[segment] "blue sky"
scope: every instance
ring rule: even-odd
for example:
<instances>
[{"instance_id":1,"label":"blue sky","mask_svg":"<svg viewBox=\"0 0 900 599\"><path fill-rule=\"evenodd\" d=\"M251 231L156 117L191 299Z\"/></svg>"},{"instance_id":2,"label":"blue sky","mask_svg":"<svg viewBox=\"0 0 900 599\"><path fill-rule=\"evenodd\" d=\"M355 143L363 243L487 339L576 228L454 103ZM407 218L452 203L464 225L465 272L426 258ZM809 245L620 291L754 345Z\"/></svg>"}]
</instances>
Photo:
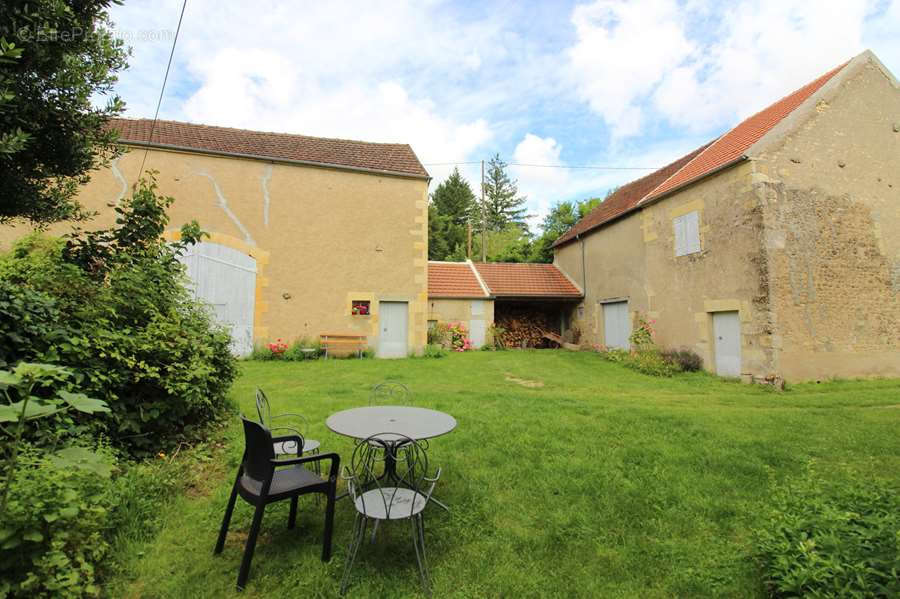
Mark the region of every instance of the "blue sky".
<instances>
[{"instance_id":1,"label":"blue sky","mask_svg":"<svg viewBox=\"0 0 900 599\"><path fill-rule=\"evenodd\" d=\"M418 2L314 3L189 0L160 118L261 130L410 144L438 183L455 163L477 162L498 152L507 162L563 166L659 167L718 135L747 116L869 47L897 75L900 67L900 0L758 1L663 0L574 2ZM127 2L111 12L117 31L132 47L131 68L121 75L117 90L128 105L127 116L152 118L182 1ZM595 196L649 171L512 166L536 223L553 202ZM475 184L480 173L477 165L460 164L460 170Z\"/></svg>"}]
</instances>

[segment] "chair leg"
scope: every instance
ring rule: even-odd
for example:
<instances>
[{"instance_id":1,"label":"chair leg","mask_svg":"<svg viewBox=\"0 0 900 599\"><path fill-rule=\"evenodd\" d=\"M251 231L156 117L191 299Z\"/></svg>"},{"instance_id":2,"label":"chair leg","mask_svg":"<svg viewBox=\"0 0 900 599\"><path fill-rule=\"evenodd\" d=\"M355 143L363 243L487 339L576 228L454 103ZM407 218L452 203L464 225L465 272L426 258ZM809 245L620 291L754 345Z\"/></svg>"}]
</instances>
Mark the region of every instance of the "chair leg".
<instances>
[{"instance_id":1,"label":"chair leg","mask_svg":"<svg viewBox=\"0 0 900 599\"><path fill-rule=\"evenodd\" d=\"M348 552L347 562L341 584L340 590L340 594L344 595L348 586L350 573L357 553L364 537L366 528L367 518L361 514L358 513L355 520L353 534Z\"/></svg>"},{"instance_id":2,"label":"chair leg","mask_svg":"<svg viewBox=\"0 0 900 599\"><path fill-rule=\"evenodd\" d=\"M237 488L237 480L233 486L223 519L218 538L214 550L214 554L219 554L223 550L230 522L235 504L238 491Z\"/></svg>"},{"instance_id":3,"label":"chair leg","mask_svg":"<svg viewBox=\"0 0 900 599\"><path fill-rule=\"evenodd\" d=\"M288 524L288 529L292 529L295 528L298 503L298 495L291 498L289 515Z\"/></svg>"},{"instance_id":4,"label":"chair leg","mask_svg":"<svg viewBox=\"0 0 900 599\"><path fill-rule=\"evenodd\" d=\"M243 557L240 568L237 584L238 590L243 590L248 577L257 539L264 513L265 505L261 502L256 508L247 540Z\"/></svg>"},{"instance_id":5,"label":"chair leg","mask_svg":"<svg viewBox=\"0 0 900 599\"><path fill-rule=\"evenodd\" d=\"M427 565L425 553L424 528L424 521L421 513L411 518L411 523L413 531L413 537L417 560L424 592L426 596L431 597L431 590L427 570Z\"/></svg>"},{"instance_id":6,"label":"chair leg","mask_svg":"<svg viewBox=\"0 0 900 599\"><path fill-rule=\"evenodd\" d=\"M336 491L333 485L327 496L327 500L323 540L322 561L328 562L331 558L334 514L335 503L336 501L335 495Z\"/></svg>"}]
</instances>

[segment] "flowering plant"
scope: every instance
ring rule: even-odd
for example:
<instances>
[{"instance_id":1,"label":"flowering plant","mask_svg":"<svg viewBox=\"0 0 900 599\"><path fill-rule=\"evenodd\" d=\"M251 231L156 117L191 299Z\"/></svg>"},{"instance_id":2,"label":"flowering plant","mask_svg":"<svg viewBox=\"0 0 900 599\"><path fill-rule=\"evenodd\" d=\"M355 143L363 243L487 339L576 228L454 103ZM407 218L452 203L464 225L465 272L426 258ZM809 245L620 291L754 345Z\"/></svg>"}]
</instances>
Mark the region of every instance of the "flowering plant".
<instances>
[{"instance_id":1,"label":"flowering plant","mask_svg":"<svg viewBox=\"0 0 900 599\"><path fill-rule=\"evenodd\" d=\"M459 322L455 322L448 325L448 331L450 343L450 348L454 351L461 352L473 349L473 346L467 332L465 325Z\"/></svg>"},{"instance_id":2,"label":"flowering plant","mask_svg":"<svg viewBox=\"0 0 900 599\"><path fill-rule=\"evenodd\" d=\"M654 344L653 336L655 332L652 325L656 324L656 320L647 320L639 311L635 316L635 325L629 338L629 341L633 348L638 350L652 347Z\"/></svg>"},{"instance_id":3,"label":"flowering plant","mask_svg":"<svg viewBox=\"0 0 900 599\"><path fill-rule=\"evenodd\" d=\"M280 356L286 352L288 348L288 344L284 343L280 338L275 341L277 342L266 344L271 353Z\"/></svg>"},{"instance_id":4,"label":"flowering plant","mask_svg":"<svg viewBox=\"0 0 900 599\"><path fill-rule=\"evenodd\" d=\"M369 315L369 306L365 304L355 304L352 308L352 315Z\"/></svg>"}]
</instances>

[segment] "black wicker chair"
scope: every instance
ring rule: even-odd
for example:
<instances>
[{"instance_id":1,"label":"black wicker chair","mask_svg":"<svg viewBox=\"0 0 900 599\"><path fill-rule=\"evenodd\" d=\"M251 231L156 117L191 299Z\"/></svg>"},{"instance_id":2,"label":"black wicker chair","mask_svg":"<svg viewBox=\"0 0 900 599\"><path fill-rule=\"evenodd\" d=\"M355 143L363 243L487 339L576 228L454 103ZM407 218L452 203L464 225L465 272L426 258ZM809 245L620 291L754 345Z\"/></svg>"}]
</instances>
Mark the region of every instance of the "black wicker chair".
<instances>
[{"instance_id":1,"label":"black wicker chair","mask_svg":"<svg viewBox=\"0 0 900 599\"><path fill-rule=\"evenodd\" d=\"M325 494L327 498L322 551L322 561L330 561L336 485L340 464L340 457L335 453L276 460L274 444L281 442L293 442L303 448L303 438L298 435L272 438L270 431L262 425L242 417L245 439L245 450L225 512L214 553L219 554L223 549L236 500L238 495L256 508L254 514L238 576L237 588L242 591L247 580L253 555L265 508L270 503L287 499L291 500L288 528L295 527L298 499L302 495L313 493ZM328 478L324 479L303 466L316 464L324 460L330 461Z\"/></svg>"},{"instance_id":2,"label":"black wicker chair","mask_svg":"<svg viewBox=\"0 0 900 599\"><path fill-rule=\"evenodd\" d=\"M368 437L358 443L354 451L349 469L345 467L344 477L357 514L340 591L342 595L346 592L353 564L360 546L363 542L369 520L376 526L382 521L410 520L414 546L423 588L426 595L431 596L430 583L425 554L424 513L441 472L439 468L433 477L428 477L428 459L425 451L419 442L403 435L391 433L382 433Z\"/></svg>"}]
</instances>

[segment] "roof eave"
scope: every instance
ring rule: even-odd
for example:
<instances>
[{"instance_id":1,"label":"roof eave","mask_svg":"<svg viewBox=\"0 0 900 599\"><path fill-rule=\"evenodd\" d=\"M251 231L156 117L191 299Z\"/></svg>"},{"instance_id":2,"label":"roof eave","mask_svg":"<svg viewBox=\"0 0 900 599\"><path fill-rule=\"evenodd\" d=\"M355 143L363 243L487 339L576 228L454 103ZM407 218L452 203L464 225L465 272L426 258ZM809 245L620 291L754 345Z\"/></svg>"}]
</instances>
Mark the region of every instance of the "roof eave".
<instances>
[{"instance_id":1,"label":"roof eave","mask_svg":"<svg viewBox=\"0 0 900 599\"><path fill-rule=\"evenodd\" d=\"M674 187L656 195L649 195L639 201L635 207L637 210L650 205L668 197L696 183L706 179L720 172L748 159L747 154L742 155L713 169L698 176L688 180Z\"/></svg>"},{"instance_id":2,"label":"roof eave","mask_svg":"<svg viewBox=\"0 0 900 599\"><path fill-rule=\"evenodd\" d=\"M352 166L329 163L282 158L260 155L190 147L171 144L166 144L124 139L120 138L117 143L124 145L146 148L166 150L200 154L236 158L256 160L274 163L278 163L346 171L414 179L427 181L431 181L431 176L404 172Z\"/></svg>"}]
</instances>

